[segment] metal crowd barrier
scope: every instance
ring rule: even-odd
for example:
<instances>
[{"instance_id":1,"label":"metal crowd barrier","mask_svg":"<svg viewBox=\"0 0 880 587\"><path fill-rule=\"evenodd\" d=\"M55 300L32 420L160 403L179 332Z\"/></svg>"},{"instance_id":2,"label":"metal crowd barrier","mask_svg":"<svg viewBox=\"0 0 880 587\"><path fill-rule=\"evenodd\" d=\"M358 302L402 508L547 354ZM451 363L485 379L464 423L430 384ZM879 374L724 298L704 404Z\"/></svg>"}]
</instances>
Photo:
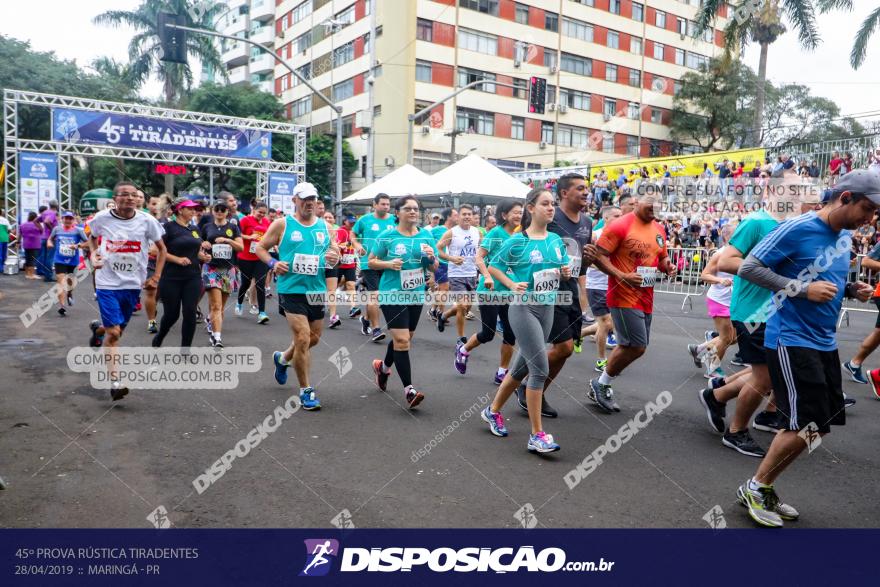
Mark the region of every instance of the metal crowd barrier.
<instances>
[{"instance_id":1,"label":"metal crowd barrier","mask_svg":"<svg viewBox=\"0 0 880 587\"><path fill-rule=\"evenodd\" d=\"M844 298L838 324L839 329L845 320L847 328L850 324L849 313L851 312L878 313L877 307L870 303L862 303L857 300ZM862 262L866 255L860 253L851 267L847 282L858 280L875 285L878 277L876 273L862 266Z\"/></svg>"},{"instance_id":2,"label":"metal crowd barrier","mask_svg":"<svg viewBox=\"0 0 880 587\"><path fill-rule=\"evenodd\" d=\"M693 309L692 298L702 296L709 286L701 281L700 276L708 262L708 250L704 248L691 247L687 248L668 248L669 259L678 270L678 274L672 279L665 278L658 282L654 289L655 293L671 294L684 296L682 302L681 311L686 312ZM685 309L686 305L689 309Z\"/></svg>"}]
</instances>

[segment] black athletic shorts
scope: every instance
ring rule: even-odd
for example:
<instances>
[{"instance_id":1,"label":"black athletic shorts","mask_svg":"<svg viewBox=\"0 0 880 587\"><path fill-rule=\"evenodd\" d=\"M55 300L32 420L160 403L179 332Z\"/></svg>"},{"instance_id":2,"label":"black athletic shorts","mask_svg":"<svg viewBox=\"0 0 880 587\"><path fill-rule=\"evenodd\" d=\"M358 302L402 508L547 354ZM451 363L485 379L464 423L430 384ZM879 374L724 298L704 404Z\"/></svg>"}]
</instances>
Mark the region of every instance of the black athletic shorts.
<instances>
[{"instance_id":1,"label":"black athletic shorts","mask_svg":"<svg viewBox=\"0 0 880 587\"><path fill-rule=\"evenodd\" d=\"M423 304L416 304L412 305L380 305L388 329L407 329L411 331L415 331L423 309Z\"/></svg>"},{"instance_id":2,"label":"black athletic shorts","mask_svg":"<svg viewBox=\"0 0 880 587\"><path fill-rule=\"evenodd\" d=\"M306 316L308 321L311 322L324 319L325 311L324 305L309 304L306 294L278 294L279 308L279 312L283 317L287 313L303 315Z\"/></svg>"},{"instance_id":3,"label":"black athletic shorts","mask_svg":"<svg viewBox=\"0 0 880 587\"><path fill-rule=\"evenodd\" d=\"M378 291L379 287L379 283L382 275L382 271L367 269L363 269L361 273L363 287L365 291Z\"/></svg>"},{"instance_id":4,"label":"black athletic shorts","mask_svg":"<svg viewBox=\"0 0 880 587\"><path fill-rule=\"evenodd\" d=\"M582 311L578 294L572 291L573 304L567 306L559 305L554 305L554 317L549 338L550 344L556 344L580 339L580 335L582 319ZM566 292L565 289L560 288L560 293Z\"/></svg>"},{"instance_id":5,"label":"black athletic shorts","mask_svg":"<svg viewBox=\"0 0 880 587\"><path fill-rule=\"evenodd\" d=\"M346 282L355 283L357 279L356 272L356 268L352 267L348 268L342 268L336 267L336 275L340 282L343 278Z\"/></svg>"},{"instance_id":6,"label":"black athletic shorts","mask_svg":"<svg viewBox=\"0 0 880 587\"><path fill-rule=\"evenodd\" d=\"M777 349L765 349L777 408L781 417L779 421L785 429L799 431L814 422L818 433L829 433L831 425L841 426L845 424L845 412L841 372L838 351L820 351L810 348L779 345Z\"/></svg>"},{"instance_id":7,"label":"black athletic shorts","mask_svg":"<svg viewBox=\"0 0 880 587\"><path fill-rule=\"evenodd\" d=\"M339 269L335 267L328 267L324 269L325 279L336 278L338 279L339 275Z\"/></svg>"},{"instance_id":8,"label":"black athletic shorts","mask_svg":"<svg viewBox=\"0 0 880 587\"><path fill-rule=\"evenodd\" d=\"M738 348L738 353L743 363L750 365L759 364L766 364L767 360L764 344L764 339L766 323L744 323L740 321L732 321L736 332Z\"/></svg>"},{"instance_id":9,"label":"black athletic shorts","mask_svg":"<svg viewBox=\"0 0 880 587\"><path fill-rule=\"evenodd\" d=\"M75 273L78 266L73 264L67 265L69 264L54 263L54 272L57 274L66 274Z\"/></svg>"}]
</instances>

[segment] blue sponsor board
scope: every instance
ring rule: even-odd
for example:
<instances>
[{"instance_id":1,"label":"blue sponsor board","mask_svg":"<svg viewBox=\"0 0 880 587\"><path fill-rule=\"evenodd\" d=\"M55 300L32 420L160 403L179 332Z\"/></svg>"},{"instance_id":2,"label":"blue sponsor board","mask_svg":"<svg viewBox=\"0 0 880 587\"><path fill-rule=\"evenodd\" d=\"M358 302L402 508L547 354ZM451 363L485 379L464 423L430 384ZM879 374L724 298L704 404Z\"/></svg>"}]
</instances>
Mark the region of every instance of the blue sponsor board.
<instances>
[{"instance_id":1,"label":"blue sponsor board","mask_svg":"<svg viewBox=\"0 0 880 587\"><path fill-rule=\"evenodd\" d=\"M131 115L60 108L52 108L52 139L57 141L171 152L238 158L266 160L272 159L271 133L263 131L175 121Z\"/></svg>"},{"instance_id":2,"label":"blue sponsor board","mask_svg":"<svg viewBox=\"0 0 880 587\"><path fill-rule=\"evenodd\" d=\"M47 206L51 200L58 200L58 159L56 154L22 151L18 155L19 177L18 183L19 199L19 217L26 220L28 213L32 211L37 212L40 206Z\"/></svg>"},{"instance_id":3,"label":"blue sponsor board","mask_svg":"<svg viewBox=\"0 0 880 587\"><path fill-rule=\"evenodd\" d=\"M283 173L270 173L268 177L269 185L268 194L269 206L274 209L279 209L283 211L285 215L293 214L293 190L297 183L298 179L295 174Z\"/></svg>"}]
</instances>

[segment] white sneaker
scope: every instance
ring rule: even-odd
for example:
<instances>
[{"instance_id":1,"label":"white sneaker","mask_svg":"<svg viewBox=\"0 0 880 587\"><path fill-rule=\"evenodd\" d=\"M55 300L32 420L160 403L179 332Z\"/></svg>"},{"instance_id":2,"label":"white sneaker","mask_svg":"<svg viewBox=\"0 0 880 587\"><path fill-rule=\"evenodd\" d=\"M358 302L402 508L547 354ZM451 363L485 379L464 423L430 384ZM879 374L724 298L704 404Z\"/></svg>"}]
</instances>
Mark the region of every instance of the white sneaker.
<instances>
[{"instance_id":1,"label":"white sneaker","mask_svg":"<svg viewBox=\"0 0 880 587\"><path fill-rule=\"evenodd\" d=\"M249 314L253 315L257 315L259 314L259 310L257 306L253 305L252 304L249 310Z\"/></svg>"},{"instance_id":2,"label":"white sneaker","mask_svg":"<svg viewBox=\"0 0 880 587\"><path fill-rule=\"evenodd\" d=\"M243 309L241 304L236 304L235 307L234 312L236 316L242 316L243 314Z\"/></svg>"}]
</instances>

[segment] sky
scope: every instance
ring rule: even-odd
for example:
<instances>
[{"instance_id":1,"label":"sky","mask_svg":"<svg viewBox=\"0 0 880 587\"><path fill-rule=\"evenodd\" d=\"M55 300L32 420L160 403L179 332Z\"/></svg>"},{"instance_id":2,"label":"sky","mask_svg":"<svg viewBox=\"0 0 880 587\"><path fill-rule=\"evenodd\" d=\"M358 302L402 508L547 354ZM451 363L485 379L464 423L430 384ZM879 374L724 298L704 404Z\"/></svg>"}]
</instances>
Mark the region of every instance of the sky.
<instances>
[{"instance_id":1,"label":"sky","mask_svg":"<svg viewBox=\"0 0 880 587\"><path fill-rule=\"evenodd\" d=\"M796 34L789 31L770 47L768 63L768 78L775 83L796 82L809 86L814 94L827 97L838 104L843 115L880 110L873 97L880 89L880 31L872 40L865 64L856 72L849 66L849 51L859 24L876 3L860 0L852 13L837 13L819 16L818 25L824 41L815 52L805 52L799 47ZM53 51L61 57L76 60L82 67L97 57L107 55L122 61L127 61L127 46L132 33L132 29L100 27L91 23L93 16L110 9L125 10L136 8L140 0L32 0L29 5L35 10L6 10L0 20L0 33L29 41L36 50ZM759 52L754 45L746 50L745 63L757 71ZM147 97L160 97L161 85L153 79L141 92Z\"/></svg>"}]
</instances>

